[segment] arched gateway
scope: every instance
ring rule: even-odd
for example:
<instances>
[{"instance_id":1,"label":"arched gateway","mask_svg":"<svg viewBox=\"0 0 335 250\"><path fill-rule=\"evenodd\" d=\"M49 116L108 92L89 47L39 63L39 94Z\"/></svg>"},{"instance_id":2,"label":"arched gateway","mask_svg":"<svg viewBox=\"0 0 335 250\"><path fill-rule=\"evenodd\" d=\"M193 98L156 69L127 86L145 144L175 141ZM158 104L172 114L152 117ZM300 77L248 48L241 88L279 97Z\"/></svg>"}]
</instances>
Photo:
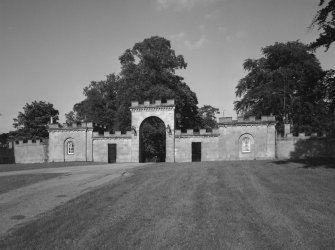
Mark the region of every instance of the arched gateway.
<instances>
[{"instance_id":1,"label":"arched gateway","mask_svg":"<svg viewBox=\"0 0 335 250\"><path fill-rule=\"evenodd\" d=\"M227 160L274 159L276 150L276 144L275 117L262 116L261 119L251 118L234 120L230 117L223 117L219 119L219 128L210 132L203 129L196 131L190 128L186 131L175 130L175 100L168 100L165 104L158 100L151 104L148 100L142 104L133 101L130 106L132 131L124 133L117 131L111 133L103 126L90 122L67 124L49 124L49 142L47 146L30 142L25 145L22 141L15 145L16 155L23 154L27 155L28 149L37 148L42 151L31 152L40 155L48 153L47 157L48 161L78 161L115 162L143 162L143 154L140 159L141 129L148 119L159 119L162 136L154 139L165 141L165 156L159 153L158 157L161 161L172 162L181 162ZM147 157L155 157L156 152ZM164 149L157 152L164 152Z\"/></svg>"},{"instance_id":2,"label":"arched gateway","mask_svg":"<svg viewBox=\"0 0 335 250\"><path fill-rule=\"evenodd\" d=\"M157 100L151 105L149 101L145 101L144 104L140 104L137 102L132 102L130 107L131 113L131 120L133 133L132 142L132 162L138 162L140 159L140 130L142 122L146 119L152 117L157 117L161 119L164 124L165 128L166 136L166 153L165 162L175 162L174 153L174 140L175 118L175 105L174 100L169 100L165 103L161 103L161 101Z\"/></svg>"}]
</instances>

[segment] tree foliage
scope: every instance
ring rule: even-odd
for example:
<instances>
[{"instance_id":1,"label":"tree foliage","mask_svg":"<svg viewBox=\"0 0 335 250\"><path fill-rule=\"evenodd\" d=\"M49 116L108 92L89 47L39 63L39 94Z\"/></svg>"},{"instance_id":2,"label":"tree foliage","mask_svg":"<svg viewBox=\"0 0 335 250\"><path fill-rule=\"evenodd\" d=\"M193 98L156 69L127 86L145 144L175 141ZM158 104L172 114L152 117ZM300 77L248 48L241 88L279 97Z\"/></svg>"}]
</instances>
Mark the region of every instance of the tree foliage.
<instances>
[{"instance_id":1,"label":"tree foliage","mask_svg":"<svg viewBox=\"0 0 335 250\"><path fill-rule=\"evenodd\" d=\"M276 43L261 49L264 56L258 59L248 59L244 62L243 67L248 72L246 76L240 80L236 88L236 96L241 99L235 102L235 110L240 114L246 116L253 115L257 116L275 114L278 122L282 122L285 118L293 124L295 132L309 132L312 130L321 130L321 122L325 115L325 86L322 80L325 74L321 67L319 62L313 53L309 51L309 47L297 41L284 43Z\"/></svg>"},{"instance_id":2,"label":"tree foliage","mask_svg":"<svg viewBox=\"0 0 335 250\"><path fill-rule=\"evenodd\" d=\"M177 127L183 129L200 126L201 118L198 114L198 110L197 106L198 102L196 95L183 80L182 77L176 74L176 70L185 69L187 65L182 55L176 55L174 50L171 47L170 41L162 37L154 36L135 44L132 49L127 49L119 58L121 65L121 72L117 75L109 75L105 81L93 82L84 89L85 100L74 105L74 111L84 120L90 120L107 125L112 130L129 130L131 125L129 108L131 101L136 100L140 102L147 100L154 103L154 100L160 100L175 99L177 118Z\"/></svg>"},{"instance_id":3,"label":"tree foliage","mask_svg":"<svg viewBox=\"0 0 335 250\"><path fill-rule=\"evenodd\" d=\"M98 81L100 82L92 81L90 85L84 88L83 93L86 98L79 103L75 104L73 110L66 114L66 119L67 123L83 121L92 121L112 127L115 122L116 118L116 114L117 110L116 103L118 89L118 85L117 78L114 74L109 74L111 75L106 76L106 80Z\"/></svg>"},{"instance_id":4,"label":"tree foliage","mask_svg":"<svg viewBox=\"0 0 335 250\"><path fill-rule=\"evenodd\" d=\"M320 0L319 5L320 7L324 7L319 10L314 18L310 27L310 28L313 27L317 26L317 30L321 31L318 38L315 41L311 43L311 48L315 49L323 46L328 50L330 46L335 40L335 0Z\"/></svg>"},{"instance_id":5,"label":"tree foliage","mask_svg":"<svg viewBox=\"0 0 335 250\"><path fill-rule=\"evenodd\" d=\"M0 144L7 144L8 142L9 137L9 133L3 133L1 134L0 135Z\"/></svg>"},{"instance_id":6,"label":"tree foliage","mask_svg":"<svg viewBox=\"0 0 335 250\"><path fill-rule=\"evenodd\" d=\"M84 88L85 99L79 103L75 104L73 110L66 114L66 119L68 123L80 121L91 121L107 125L110 131L120 130L123 131L130 130L131 122L131 114L129 108L132 101L139 101L139 102L161 100L165 102L169 99L175 99L176 124L176 128L183 129L200 127L203 122L201 117L198 112L198 102L196 94L191 90L182 77L176 74L177 70L185 69L187 65L182 55L176 55L174 50L171 47L170 41L162 37L154 36L135 44L132 48L126 50L119 58L121 66L121 70L118 75L112 74L108 75L105 80L99 81L92 81L89 86ZM144 153L148 159L157 156L160 161L163 159L162 152L165 147L165 143L160 138L165 135L165 131L155 119L149 119L142 128L147 133L141 137L144 147Z\"/></svg>"},{"instance_id":7,"label":"tree foliage","mask_svg":"<svg viewBox=\"0 0 335 250\"><path fill-rule=\"evenodd\" d=\"M163 122L159 118L155 117L151 117L142 122L141 128L140 139L141 147L142 151L140 152L141 156L140 162L145 162L154 161L157 162L164 162L165 160L166 147L165 143L166 135L166 129Z\"/></svg>"},{"instance_id":8,"label":"tree foliage","mask_svg":"<svg viewBox=\"0 0 335 250\"><path fill-rule=\"evenodd\" d=\"M50 121L50 117L53 117L53 121L56 122L58 121L59 110L54 109L53 104L46 102L42 101L36 102L38 101L34 101L30 104L26 103L26 104L23 108L23 112L19 112L18 117L14 119L13 127L17 130L13 133L14 139L27 139L44 138L48 137L47 125Z\"/></svg>"},{"instance_id":9,"label":"tree foliage","mask_svg":"<svg viewBox=\"0 0 335 250\"><path fill-rule=\"evenodd\" d=\"M203 107L199 108L199 114L202 118L202 127L208 129L218 128L218 124L216 120L216 115L219 111L219 109L217 108L215 108L209 105L204 105Z\"/></svg>"},{"instance_id":10,"label":"tree foliage","mask_svg":"<svg viewBox=\"0 0 335 250\"><path fill-rule=\"evenodd\" d=\"M325 100L326 104L327 102L327 112L328 116L327 116L325 129L328 133L329 136L335 137L335 70L327 70L323 82L326 91Z\"/></svg>"}]
</instances>

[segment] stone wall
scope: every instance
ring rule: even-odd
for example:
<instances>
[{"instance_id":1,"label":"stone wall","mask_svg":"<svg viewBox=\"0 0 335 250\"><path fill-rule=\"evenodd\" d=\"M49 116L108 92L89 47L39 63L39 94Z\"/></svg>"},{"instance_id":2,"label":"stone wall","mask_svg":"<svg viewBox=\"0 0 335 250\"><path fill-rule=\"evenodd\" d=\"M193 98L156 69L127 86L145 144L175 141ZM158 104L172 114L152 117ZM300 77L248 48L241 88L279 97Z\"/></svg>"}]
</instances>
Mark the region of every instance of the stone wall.
<instances>
[{"instance_id":1,"label":"stone wall","mask_svg":"<svg viewBox=\"0 0 335 250\"><path fill-rule=\"evenodd\" d=\"M272 121L250 122L245 120L233 123L223 123L219 124L219 129L213 130L213 132L207 132L203 129L196 133L192 130L187 130L187 133L182 133L178 130L176 130L175 137L175 158L176 162L190 162L192 159L192 142L201 142L201 160L204 161L231 160L243 160L266 159L275 159L275 125ZM242 139L246 137L250 139L250 152L242 152Z\"/></svg>"},{"instance_id":2,"label":"stone wall","mask_svg":"<svg viewBox=\"0 0 335 250\"><path fill-rule=\"evenodd\" d=\"M199 132L195 132L191 129L187 129L187 133L183 133L179 130L175 130L175 162L192 162L192 142L201 142L201 161L214 161L219 159L218 150L219 131L215 130L212 132L207 132L203 129Z\"/></svg>"},{"instance_id":3,"label":"stone wall","mask_svg":"<svg viewBox=\"0 0 335 250\"><path fill-rule=\"evenodd\" d=\"M92 144L93 150L93 161L98 162L108 162L108 144L116 144L116 163L123 162L132 162L132 132L128 130L126 134L121 134L121 131L116 131L113 135L108 132L103 133L105 134L100 134L96 132L93 132Z\"/></svg>"},{"instance_id":4,"label":"stone wall","mask_svg":"<svg viewBox=\"0 0 335 250\"><path fill-rule=\"evenodd\" d=\"M34 143L32 140L28 140L27 142L23 142L22 140L15 142L14 145L15 162L18 163L40 163L47 162L48 160L48 140L44 139L43 141L37 139Z\"/></svg>"},{"instance_id":5,"label":"stone wall","mask_svg":"<svg viewBox=\"0 0 335 250\"><path fill-rule=\"evenodd\" d=\"M325 137L318 137L315 133L311 136L306 136L303 132L298 136L294 136L291 134L289 134L285 137L278 137L276 141L276 158L281 159L296 159L318 157L335 157L335 139L329 139Z\"/></svg>"},{"instance_id":6,"label":"stone wall","mask_svg":"<svg viewBox=\"0 0 335 250\"><path fill-rule=\"evenodd\" d=\"M242 124L220 124L220 136L218 145L219 151L219 160L243 160L266 159L275 159L275 123L267 123L249 124L246 123ZM242 140L245 136L251 139L251 152L242 152Z\"/></svg>"},{"instance_id":7,"label":"stone wall","mask_svg":"<svg viewBox=\"0 0 335 250\"><path fill-rule=\"evenodd\" d=\"M49 162L56 162L79 161L92 161L92 138L94 123L83 123L81 124L73 124L70 126L65 125L61 126L55 124L49 125ZM74 150L73 154L69 154L67 148L67 144L71 141L74 145Z\"/></svg>"}]
</instances>

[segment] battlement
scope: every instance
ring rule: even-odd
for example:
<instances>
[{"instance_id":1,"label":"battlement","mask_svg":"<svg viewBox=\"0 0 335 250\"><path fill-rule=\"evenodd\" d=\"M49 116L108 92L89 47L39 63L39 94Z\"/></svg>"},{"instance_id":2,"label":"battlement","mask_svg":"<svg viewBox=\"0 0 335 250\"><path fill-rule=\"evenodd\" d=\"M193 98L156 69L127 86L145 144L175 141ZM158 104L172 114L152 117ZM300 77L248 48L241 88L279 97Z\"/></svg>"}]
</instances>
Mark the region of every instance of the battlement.
<instances>
[{"instance_id":1,"label":"battlement","mask_svg":"<svg viewBox=\"0 0 335 250\"><path fill-rule=\"evenodd\" d=\"M242 117L238 117L238 119L237 120L233 120L232 117L220 117L219 120L219 124L241 124L255 124L270 123L274 123L275 121L275 116L261 116L261 119L256 119L255 116L251 116L247 118L246 119Z\"/></svg>"},{"instance_id":2,"label":"battlement","mask_svg":"<svg viewBox=\"0 0 335 250\"><path fill-rule=\"evenodd\" d=\"M18 145L35 145L46 144L48 143L48 139L38 139L34 140L28 139L30 140L23 140L15 141L15 145L17 146Z\"/></svg>"},{"instance_id":3,"label":"battlement","mask_svg":"<svg viewBox=\"0 0 335 250\"><path fill-rule=\"evenodd\" d=\"M57 123L53 124L49 124L49 129L66 129L89 128L99 128L104 129L108 128L106 126L91 122L82 122L80 123L70 123L72 124L63 123L63 125L61 125Z\"/></svg>"},{"instance_id":4,"label":"battlement","mask_svg":"<svg viewBox=\"0 0 335 250\"><path fill-rule=\"evenodd\" d=\"M131 103L131 107L134 108L149 107L153 107L170 106L174 106L175 104L175 100L173 99L168 99L166 103L164 103L160 100L155 100L155 103L150 103L150 101L143 101L145 102L141 104L137 101L132 101Z\"/></svg>"},{"instance_id":5,"label":"battlement","mask_svg":"<svg viewBox=\"0 0 335 250\"><path fill-rule=\"evenodd\" d=\"M211 132L207 132L206 129L200 129L199 132L196 132L192 129L187 129L187 132L185 133L181 132L181 130L175 130L175 136L177 137L181 137L198 136L219 136L220 134L219 129L213 129L213 131Z\"/></svg>"},{"instance_id":6,"label":"battlement","mask_svg":"<svg viewBox=\"0 0 335 250\"><path fill-rule=\"evenodd\" d=\"M103 134L98 132L93 132L93 138L131 138L131 137L133 133L132 131L126 131L126 133L124 134L121 133L121 131L116 131L113 133L108 132L110 131L105 131Z\"/></svg>"},{"instance_id":7,"label":"battlement","mask_svg":"<svg viewBox=\"0 0 335 250\"><path fill-rule=\"evenodd\" d=\"M297 135L292 134L294 133L289 133L285 136L287 137L279 137L279 139L308 139L326 138L326 134L324 133L320 135L319 135L316 133L312 133L309 135L304 134L306 133L300 133Z\"/></svg>"}]
</instances>

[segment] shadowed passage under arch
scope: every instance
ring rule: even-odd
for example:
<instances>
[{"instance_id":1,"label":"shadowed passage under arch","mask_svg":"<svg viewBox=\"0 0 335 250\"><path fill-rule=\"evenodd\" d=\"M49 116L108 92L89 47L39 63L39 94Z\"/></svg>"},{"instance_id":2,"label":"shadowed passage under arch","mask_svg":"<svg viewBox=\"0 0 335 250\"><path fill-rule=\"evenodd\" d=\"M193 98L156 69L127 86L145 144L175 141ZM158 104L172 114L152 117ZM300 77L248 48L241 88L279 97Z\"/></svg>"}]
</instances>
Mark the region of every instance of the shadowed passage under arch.
<instances>
[{"instance_id":1,"label":"shadowed passage under arch","mask_svg":"<svg viewBox=\"0 0 335 250\"><path fill-rule=\"evenodd\" d=\"M139 131L139 161L142 162L165 162L166 154L166 130L164 122L160 118L153 116L147 118L141 123Z\"/></svg>"}]
</instances>

